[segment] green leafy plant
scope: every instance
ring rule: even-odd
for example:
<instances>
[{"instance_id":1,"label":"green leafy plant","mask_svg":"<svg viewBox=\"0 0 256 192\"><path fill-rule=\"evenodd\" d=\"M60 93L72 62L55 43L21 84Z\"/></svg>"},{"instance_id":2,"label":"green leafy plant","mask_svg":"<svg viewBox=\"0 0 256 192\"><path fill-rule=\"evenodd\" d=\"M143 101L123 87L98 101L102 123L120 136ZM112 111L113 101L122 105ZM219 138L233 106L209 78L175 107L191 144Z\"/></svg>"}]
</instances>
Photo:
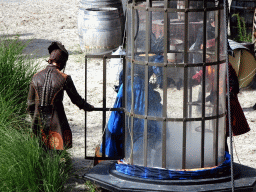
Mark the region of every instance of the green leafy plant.
<instances>
[{"instance_id":1,"label":"green leafy plant","mask_svg":"<svg viewBox=\"0 0 256 192\"><path fill-rule=\"evenodd\" d=\"M236 17L237 18L237 22L238 36L239 37L235 38L236 41L243 42L252 42L252 34L247 34L245 22L244 18L239 16L239 13L235 14L233 14L232 17Z\"/></svg>"},{"instance_id":2,"label":"green leafy plant","mask_svg":"<svg viewBox=\"0 0 256 192\"><path fill-rule=\"evenodd\" d=\"M108 190L105 190L92 183L91 181L87 180L85 184L85 185L89 192L105 192Z\"/></svg>"}]
</instances>

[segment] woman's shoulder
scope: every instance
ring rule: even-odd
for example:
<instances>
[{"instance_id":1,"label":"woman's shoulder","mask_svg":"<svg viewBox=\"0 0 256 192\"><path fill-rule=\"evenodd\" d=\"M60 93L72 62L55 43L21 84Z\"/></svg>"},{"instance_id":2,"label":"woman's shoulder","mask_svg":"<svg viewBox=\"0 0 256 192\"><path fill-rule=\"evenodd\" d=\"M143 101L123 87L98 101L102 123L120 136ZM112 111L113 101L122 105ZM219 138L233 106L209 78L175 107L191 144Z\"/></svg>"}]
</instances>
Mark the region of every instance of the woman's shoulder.
<instances>
[{"instance_id":1,"label":"woman's shoulder","mask_svg":"<svg viewBox=\"0 0 256 192\"><path fill-rule=\"evenodd\" d=\"M59 70L57 70L60 75L66 79L70 76L65 73Z\"/></svg>"},{"instance_id":2,"label":"woman's shoulder","mask_svg":"<svg viewBox=\"0 0 256 192\"><path fill-rule=\"evenodd\" d=\"M67 74L63 72L58 69L54 70L62 77L65 79L67 79L69 75L67 75Z\"/></svg>"}]
</instances>

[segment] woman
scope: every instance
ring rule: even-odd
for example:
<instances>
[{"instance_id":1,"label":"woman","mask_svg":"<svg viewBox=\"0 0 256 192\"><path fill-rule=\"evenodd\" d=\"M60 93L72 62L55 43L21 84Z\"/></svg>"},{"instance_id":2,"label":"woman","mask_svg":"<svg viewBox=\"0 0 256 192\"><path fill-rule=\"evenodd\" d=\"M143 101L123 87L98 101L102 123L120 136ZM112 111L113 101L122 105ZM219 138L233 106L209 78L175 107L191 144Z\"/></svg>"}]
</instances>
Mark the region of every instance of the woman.
<instances>
[{"instance_id":1,"label":"woman","mask_svg":"<svg viewBox=\"0 0 256 192\"><path fill-rule=\"evenodd\" d=\"M35 74L32 79L30 86L28 97L28 110L32 118L32 130L38 137L41 133L43 145L46 149L51 149L62 150L65 148L72 148L72 134L64 111L63 102L62 104L63 99L64 89L66 91L72 102L80 108L86 111L91 111L94 107L86 102L81 97L78 93L76 89L70 76L60 71L65 68L66 63L68 59L68 53L64 46L59 42L52 42L48 48L50 56L48 61L49 65L43 70Z\"/></svg>"}]
</instances>

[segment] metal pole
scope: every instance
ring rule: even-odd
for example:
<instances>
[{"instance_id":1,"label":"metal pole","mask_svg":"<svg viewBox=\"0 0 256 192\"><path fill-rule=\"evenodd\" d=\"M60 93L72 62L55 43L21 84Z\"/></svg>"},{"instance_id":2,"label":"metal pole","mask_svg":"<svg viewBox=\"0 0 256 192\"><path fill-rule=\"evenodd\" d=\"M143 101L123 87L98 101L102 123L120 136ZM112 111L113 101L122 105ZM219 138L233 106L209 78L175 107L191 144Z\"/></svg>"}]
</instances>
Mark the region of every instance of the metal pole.
<instances>
[{"instance_id":1,"label":"metal pole","mask_svg":"<svg viewBox=\"0 0 256 192\"><path fill-rule=\"evenodd\" d=\"M104 54L103 59L103 99L102 97L103 101L103 109L106 109L106 58L107 58ZM106 110L104 110L102 114L102 131L103 135L102 150L102 157L103 157L107 156L105 155L106 139L105 134L106 118Z\"/></svg>"},{"instance_id":2,"label":"metal pole","mask_svg":"<svg viewBox=\"0 0 256 192\"><path fill-rule=\"evenodd\" d=\"M148 54L150 50L151 32L151 28L149 28L153 25L151 24L152 20L151 15L152 11L148 11L148 7L151 7L151 3L147 0L146 3L147 3L146 8L146 46L146 52L145 59L148 64ZM143 135L144 145L143 149L144 155L144 166L147 167L147 161L148 151L147 147L148 141L148 121L146 117L144 120L144 137ZM149 81L148 72L149 71L148 68L149 68L147 64L145 66L145 74L144 85L145 83L144 90L145 88L144 92L145 104L144 102L145 109L144 114L147 118L148 114L148 79ZM150 17L151 19L149 19ZM151 20L151 23L150 21Z\"/></svg>"},{"instance_id":3,"label":"metal pole","mask_svg":"<svg viewBox=\"0 0 256 192\"><path fill-rule=\"evenodd\" d=\"M233 147L232 142L233 144L232 138L233 140L232 135L231 120L230 103L230 96L229 92L230 88L229 83L229 67L228 65L229 61L227 47L228 49L228 39L226 39L225 43L226 55L227 74L227 92L228 112L227 116L228 114L229 132L230 141L231 163L231 184L232 192L236 191L235 190L234 183L234 178L233 161ZM227 11L228 9L227 4L228 4L227 0L224 0L224 13L225 31L225 37L227 38L227 34L228 22L227 23L228 15Z\"/></svg>"},{"instance_id":4,"label":"metal pole","mask_svg":"<svg viewBox=\"0 0 256 192\"><path fill-rule=\"evenodd\" d=\"M134 53L135 45L134 47L135 42L135 38L134 40L135 34L134 28L135 18L135 12L136 10L134 9L135 1L133 0L132 7L132 22L131 37L131 41L132 45L131 46L132 50L131 55L131 111L130 111L132 115L131 118L131 126L130 124L131 133L130 131L131 137L131 148L130 163L133 164L133 146L134 142L133 137L133 130L134 116L133 118L134 110L134 64Z\"/></svg>"},{"instance_id":5,"label":"metal pole","mask_svg":"<svg viewBox=\"0 0 256 192\"><path fill-rule=\"evenodd\" d=\"M164 119L162 122L162 168L166 168L166 138L167 120L166 122L167 114L167 71L167 67L163 67L163 102L162 115ZM164 10L165 8L164 15L164 63L168 64L167 63L167 54L168 36L167 38L168 30L168 10L167 12L168 4L168 0L164 0Z\"/></svg>"},{"instance_id":6,"label":"metal pole","mask_svg":"<svg viewBox=\"0 0 256 192\"><path fill-rule=\"evenodd\" d=\"M87 103L87 60L88 58L86 54L85 59L85 100ZM85 137L85 159L87 156L87 146L86 148L87 144L86 140L87 136L87 113L85 110L85 135L84 133Z\"/></svg>"},{"instance_id":7,"label":"metal pole","mask_svg":"<svg viewBox=\"0 0 256 192\"><path fill-rule=\"evenodd\" d=\"M204 160L205 152L204 154L205 140L205 107L206 85L206 48L206 41L207 41L206 37L207 31L206 27L207 21L207 9L206 11L207 5L207 1L205 0L203 0L203 6L205 10L204 12L203 23L203 70L202 68L203 72L202 91L202 116L201 131L202 129L201 136L201 168L205 167L204 166Z\"/></svg>"}]
</instances>

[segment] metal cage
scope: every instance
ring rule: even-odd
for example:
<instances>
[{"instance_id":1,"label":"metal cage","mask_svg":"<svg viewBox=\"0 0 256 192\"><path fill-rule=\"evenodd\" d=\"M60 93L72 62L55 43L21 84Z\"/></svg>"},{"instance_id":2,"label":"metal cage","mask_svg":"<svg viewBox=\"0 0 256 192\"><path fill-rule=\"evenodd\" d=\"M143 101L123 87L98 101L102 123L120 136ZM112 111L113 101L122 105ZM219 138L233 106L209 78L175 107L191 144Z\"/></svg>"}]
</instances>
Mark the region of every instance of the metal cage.
<instances>
[{"instance_id":1,"label":"metal cage","mask_svg":"<svg viewBox=\"0 0 256 192\"><path fill-rule=\"evenodd\" d=\"M102 157L88 156L85 148L85 158L90 159L96 159L100 160L124 158L124 163L149 167L164 168L177 170L184 169L209 168L220 165L225 159L226 119L226 59L224 9L222 0L172 0L154 1L150 0L138 1L128 1L126 12L126 54L123 69L124 95L123 108L117 109L106 108L106 72L106 59L119 56L86 55L86 64L87 68L87 58L103 58L103 107L94 109L102 112L102 133L104 133L106 123L106 111L113 110L124 111L125 119L125 130L123 156L115 157L105 157L105 134L102 138Z\"/></svg>"},{"instance_id":2,"label":"metal cage","mask_svg":"<svg viewBox=\"0 0 256 192\"><path fill-rule=\"evenodd\" d=\"M226 83L225 79L226 71L226 54L224 28L225 30L223 0L172 0L154 1L150 0L142 1L133 0L127 4L127 27L126 61L125 86L125 140L125 163L149 167L155 167L171 169L190 169L212 167L220 165L224 160L225 148L226 120Z\"/></svg>"}]
</instances>

